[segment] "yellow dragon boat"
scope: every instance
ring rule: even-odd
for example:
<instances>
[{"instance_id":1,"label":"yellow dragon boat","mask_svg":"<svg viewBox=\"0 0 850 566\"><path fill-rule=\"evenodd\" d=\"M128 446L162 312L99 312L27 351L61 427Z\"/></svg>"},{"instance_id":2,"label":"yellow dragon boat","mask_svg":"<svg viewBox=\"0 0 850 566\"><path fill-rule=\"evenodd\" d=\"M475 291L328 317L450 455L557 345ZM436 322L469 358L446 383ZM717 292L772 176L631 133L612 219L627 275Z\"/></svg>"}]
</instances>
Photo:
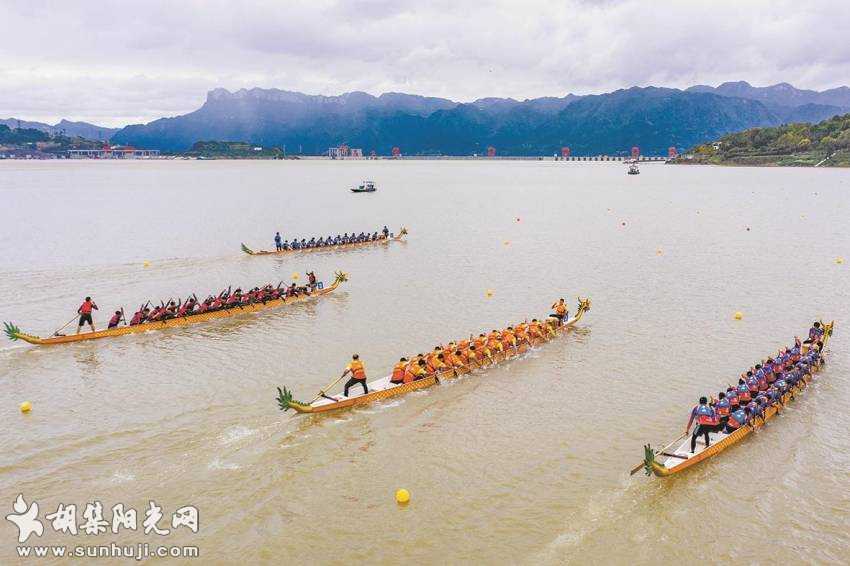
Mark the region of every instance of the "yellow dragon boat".
<instances>
[{"instance_id":1,"label":"yellow dragon boat","mask_svg":"<svg viewBox=\"0 0 850 566\"><path fill-rule=\"evenodd\" d=\"M755 431L759 429L781 412L784 407L804 391L813 378L813 374L821 370L823 359L807 375L781 397L778 405L767 406L762 417L754 418L751 423L741 427L730 434L720 433L711 433L715 441L707 448L702 441L698 441L694 454L690 453L690 434L678 438L660 450L655 450L648 444L644 446L644 463L632 470L632 474L642 467L648 476L653 474L659 477L667 477L682 472L738 443ZM823 343L825 348L833 331L834 321L824 325ZM677 448L670 448L678 443ZM803 352L809 350L804 347Z\"/></svg>"},{"instance_id":2,"label":"yellow dragon boat","mask_svg":"<svg viewBox=\"0 0 850 566\"><path fill-rule=\"evenodd\" d=\"M292 392L286 388L278 388L279 394L277 400L281 410L294 409L297 413L312 414L329 412L367 404L402 395L436 385L443 379L451 379L470 373L476 369L489 367L517 357L528 351L530 347L540 345L565 332L577 324L591 307L590 299L579 299L576 315L559 326L551 318L546 321L555 332L544 338L532 339L531 344L521 343L514 352L497 353L490 359L483 360L479 365L459 367L445 370L405 384L394 384L390 382L391 376L383 377L368 383L369 393L348 397L326 395L308 403L293 400Z\"/></svg>"},{"instance_id":3,"label":"yellow dragon boat","mask_svg":"<svg viewBox=\"0 0 850 566\"><path fill-rule=\"evenodd\" d=\"M43 338L23 332L18 327L11 323L4 323L6 335L12 340L22 340L31 344L40 345L51 345L113 337L178 327L182 327L204 322L272 309L282 306L308 301L332 293L339 285L347 280L347 274L340 272L336 272L334 282L329 286L322 289L317 289L308 295L270 300L263 303L256 303L158 321L129 326L125 326L93 332L83 332L79 334L59 335L47 338Z\"/></svg>"},{"instance_id":4,"label":"yellow dragon boat","mask_svg":"<svg viewBox=\"0 0 850 566\"><path fill-rule=\"evenodd\" d=\"M266 250L254 250L245 245L245 243L241 243L241 248L244 253L254 256L273 255L287 255L305 253L320 251L332 251L345 250L378 245L387 245L393 242L401 242L408 233L407 229L402 227L397 235L384 239L369 241L318 247L295 249L290 249L278 251Z\"/></svg>"}]
</instances>

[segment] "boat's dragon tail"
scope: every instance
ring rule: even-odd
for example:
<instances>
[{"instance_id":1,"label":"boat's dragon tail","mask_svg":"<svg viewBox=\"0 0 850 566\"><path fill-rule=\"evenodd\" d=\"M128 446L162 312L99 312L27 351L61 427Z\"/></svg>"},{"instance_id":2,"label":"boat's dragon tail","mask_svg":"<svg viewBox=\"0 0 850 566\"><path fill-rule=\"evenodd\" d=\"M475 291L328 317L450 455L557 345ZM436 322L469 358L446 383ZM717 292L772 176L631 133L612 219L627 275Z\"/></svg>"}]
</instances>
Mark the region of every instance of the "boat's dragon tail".
<instances>
[{"instance_id":1,"label":"boat's dragon tail","mask_svg":"<svg viewBox=\"0 0 850 566\"><path fill-rule=\"evenodd\" d=\"M254 255L254 251L252 250L243 243L241 243L241 250L245 253L249 255Z\"/></svg>"},{"instance_id":2,"label":"boat's dragon tail","mask_svg":"<svg viewBox=\"0 0 850 566\"><path fill-rule=\"evenodd\" d=\"M18 327L12 323L4 322L4 331L7 336L10 340L15 341L19 339L22 333Z\"/></svg>"},{"instance_id":3,"label":"boat's dragon tail","mask_svg":"<svg viewBox=\"0 0 850 566\"><path fill-rule=\"evenodd\" d=\"M279 394L276 399L281 410L285 412L291 408L295 409L297 410L296 406L301 407L309 407L309 405L307 404L293 399L292 392L285 387L281 388L277 387Z\"/></svg>"},{"instance_id":4,"label":"boat's dragon tail","mask_svg":"<svg viewBox=\"0 0 850 566\"><path fill-rule=\"evenodd\" d=\"M645 451L644 468L645 472L647 476L652 475L653 471L653 465L655 462L655 452L648 443L644 447Z\"/></svg>"},{"instance_id":5,"label":"boat's dragon tail","mask_svg":"<svg viewBox=\"0 0 850 566\"><path fill-rule=\"evenodd\" d=\"M4 322L4 331L7 337L12 341L23 340L32 344L39 344L43 341L40 337L23 332L14 323Z\"/></svg>"}]
</instances>

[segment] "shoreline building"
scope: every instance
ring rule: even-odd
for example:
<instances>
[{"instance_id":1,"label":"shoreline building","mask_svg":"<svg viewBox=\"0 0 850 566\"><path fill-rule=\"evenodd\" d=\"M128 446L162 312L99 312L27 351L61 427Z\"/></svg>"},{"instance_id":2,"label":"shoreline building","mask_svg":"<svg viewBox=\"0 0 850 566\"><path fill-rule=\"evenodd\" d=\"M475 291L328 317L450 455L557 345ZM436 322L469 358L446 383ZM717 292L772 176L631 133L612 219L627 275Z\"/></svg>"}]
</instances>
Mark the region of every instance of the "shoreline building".
<instances>
[{"instance_id":1,"label":"shoreline building","mask_svg":"<svg viewBox=\"0 0 850 566\"><path fill-rule=\"evenodd\" d=\"M67 151L69 159L147 159L160 157L160 151L156 150L138 149L131 146L111 146L107 144L100 149L73 149Z\"/></svg>"},{"instance_id":2,"label":"shoreline building","mask_svg":"<svg viewBox=\"0 0 850 566\"><path fill-rule=\"evenodd\" d=\"M363 159L363 152L362 148L351 148L345 144L343 144L337 147L328 148L327 155L330 159Z\"/></svg>"}]
</instances>

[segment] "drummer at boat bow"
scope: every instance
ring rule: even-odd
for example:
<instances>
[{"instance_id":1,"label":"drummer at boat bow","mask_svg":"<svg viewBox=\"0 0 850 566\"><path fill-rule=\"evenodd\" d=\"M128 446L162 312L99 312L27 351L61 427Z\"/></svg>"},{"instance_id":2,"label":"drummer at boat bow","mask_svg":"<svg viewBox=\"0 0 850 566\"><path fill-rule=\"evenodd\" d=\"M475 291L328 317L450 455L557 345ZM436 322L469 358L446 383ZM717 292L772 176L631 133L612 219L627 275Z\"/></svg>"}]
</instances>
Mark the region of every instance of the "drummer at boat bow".
<instances>
[{"instance_id":1,"label":"drummer at boat bow","mask_svg":"<svg viewBox=\"0 0 850 566\"><path fill-rule=\"evenodd\" d=\"M553 313L551 316L555 318L559 321L559 325L563 323L568 316L568 308L563 297L560 300L552 305Z\"/></svg>"},{"instance_id":2,"label":"drummer at boat bow","mask_svg":"<svg viewBox=\"0 0 850 566\"><path fill-rule=\"evenodd\" d=\"M99 310L97 305L92 301L91 297L87 296L76 312L80 315L78 327L76 332L78 335L84 324L88 323L92 332L95 332L92 315L92 310Z\"/></svg>"},{"instance_id":3,"label":"drummer at boat bow","mask_svg":"<svg viewBox=\"0 0 850 566\"><path fill-rule=\"evenodd\" d=\"M341 379L350 374L351 377L344 386L344 396L348 398L348 393L350 388L355 385L362 385L365 394L368 394L367 380L365 367L358 354L353 354L351 362L346 367L340 378Z\"/></svg>"}]
</instances>

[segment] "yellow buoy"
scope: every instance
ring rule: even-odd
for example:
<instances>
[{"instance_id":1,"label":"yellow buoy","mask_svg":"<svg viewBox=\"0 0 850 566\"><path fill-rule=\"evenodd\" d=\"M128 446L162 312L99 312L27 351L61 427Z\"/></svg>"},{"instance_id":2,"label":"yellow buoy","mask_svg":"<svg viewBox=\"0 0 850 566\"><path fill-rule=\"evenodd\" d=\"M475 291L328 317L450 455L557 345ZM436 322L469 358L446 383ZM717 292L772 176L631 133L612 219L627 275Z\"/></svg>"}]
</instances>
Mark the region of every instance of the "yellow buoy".
<instances>
[{"instance_id":1,"label":"yellow buoy","mask_svg":"<svg viewBox=\"0 0 850 566\"><path fill-rule=\"evenodd\" d=\"M735 311L734 318L736 320L742 320L743 316L743 314L741 311L737 311L736 313Z\"/></svg>"},{"instance_id":2,"label":"yellow buoy","mask_svg":"<svg viewBox=\"0 0 850 566\"><path fill-rule=\"evenodd\" d=\"M410 499L410 493L405 489L398 489L395 494L396 501L400 505L404 505L408 503Z\"/></svg>"},{"instance_id":3,"label":"yellow buoy","mask_svg":"<svg viewBox=\"0 0 850 566\"><path fill-rule=\"evenodd\" d=\"M294 280L298 280L299 278L299 273L295 272L294 271L291 278Z\"/></svg>"},{"instance_id":4,"label":"yellow buoy","mask_svg":"<svg viewBox=\"0 0 850 566\"><path fill-rule=\"evenodd\" d=\"M485 296L488 298L490 298L494 295L494 291L489 289L485 292Z\"/></svg>"},{"instance_id":5,"label":"yellow buoy","mask_svg":"<svg viewBox=\"0 0 850 566\"><path fill-rule=\"evenodd\" d=\"M31 411L32 407L31 403L29 401L25 401L20 404L20 411L23 413L27 413Z\"/></svg>"},{"instance_id":6,"label":"yellow buoy","mask_svg":"<svg viewBox=\"0 0 850 566\"><path fill-rule=\"evenodd\" d=\"M843 264L844 262L844 258L842 257L837 257L835 261L836 264Z\"/></svg>"},{"instance_id":7,"label":"yellow buoy","mask_svg":"<svg viewBox=\"0 0 850 566\"><path fill-rule=\"evenodd\" d=\"M503 242L504 245L507 246L511 243L510 242L506 240L506 241Z\"/></svg>"},{"instance_id":8,"label":"yellow buoy","mask_svg":"<svg viewBox=\"0 0 850 566\"><path fill-rule=\"evenodd\" d=\"M143 262L143 267L148 268L146 267L150 267L150 262L146 260L146 261Z\"/></svg>"}]
</instances>

